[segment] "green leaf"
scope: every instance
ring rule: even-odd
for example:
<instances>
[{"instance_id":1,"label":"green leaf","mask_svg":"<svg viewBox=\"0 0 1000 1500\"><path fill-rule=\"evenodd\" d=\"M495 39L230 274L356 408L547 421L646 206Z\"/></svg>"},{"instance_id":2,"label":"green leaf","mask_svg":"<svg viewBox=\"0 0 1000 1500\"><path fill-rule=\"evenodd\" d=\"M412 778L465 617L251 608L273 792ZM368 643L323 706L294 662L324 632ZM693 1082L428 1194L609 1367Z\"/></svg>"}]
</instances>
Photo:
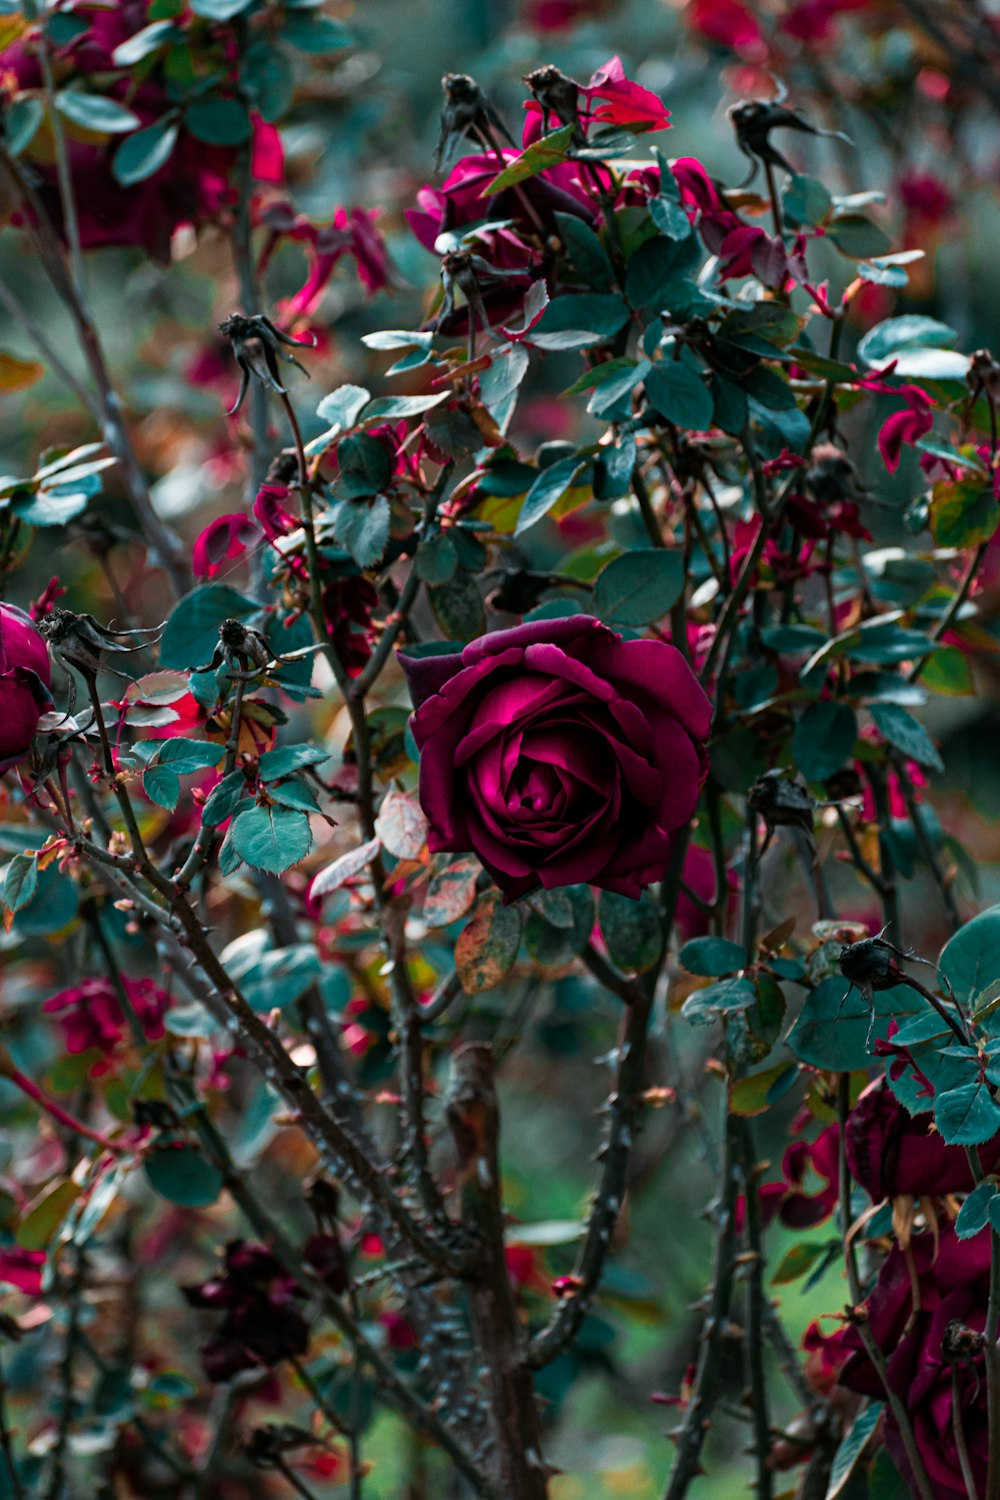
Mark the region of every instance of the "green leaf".
<instances>
[{"instance_id":1,"label":"green leaf","mask_svg":"<svg viewBox=\"0 0 1000 1500\"><path fill-rule=\"evenodd\" d=\"M528 147L484 188L480 196L486 197L525 181L552 166L557 165L566 160L577 127L572 123L540 138Z\"/></svg>"},{"instance_id":2,"label":"green leaf","mask_svg":"<svg viewBox=\"0 0 1000 1500\"><path fill-rule=\"evenodd\" d=\"M767 649L783 654L794 654L812 652L828 639L826 632L809 625L799 624L769 626L760 632L761 642Z\"/></svg>"},{"instance_id":3,"label":"green leaf","mask_svg":"<svg viewBox=\"0 0 1000 1500\"><path fill-rule=\"evenodd\" d=\"M257 604L227 585L212 583L195 588L176 605L167 622L160 644L160 666L187 669L209 662L218 643L218 629L224 619L231 617L246 619L260 608Z\"/></svg>"},{"instance_id":4,"label":"green leaf","mask_svg":"<svg viewBox=\"0 0 1000 1500\"><path fill-rule=\"evenodd\" d=\"M449 641L466 642L480 635L485 628L485 615L481 595L475 579L463 570L456 573L454 577L443 584L428 588L427 593L435 619Z\"/></svg>"},{"instance_id":5,"label":"green leaf","mask_svg":"<svg viewBox=\"0 0 1000 1500\"><path fill-rule=\"evenodd\" d=\"M630 405L625 399L644 378L652 368L648 361L629 362L629 367L621 369L596 387L587 407L588 413L593 416L614 418L630 414ZM621 402L621 412L617 410Z\"/></svg>"},{"instance_id":6,"label":"green leaf","mask_svg":"<svg viewBox=\"0 0 1000 1500\"><path fill-rule=\"evenodd\" d=\"M142 778L143 790L150 800L170 811L176 809L181 795L181 785L178 773L169 767L161 766L153 766L145 771Z\"/></svg>"},{"instance_id":7,"label":"green leaf","mask_svg":"<svg viewBox=\"0 0 1000 1500\"><path fill-rule=\"evenodd\" d=\"M471 920L459 936L455 946L455 964L462 987L466 994L478 994L492 989L499 985L513 967L520 944L522 913L518 906L504 906L498 891L488 891L481 897Z\"/></svg>"},{"instance_id":8,"label":"green leaf","mask_svg":"<svg viewBox=\"0 0 1000 1500\"><path fill-rule=\"evenodd\" d=\"M614 281L614 272L611 262L599 237L591 227L576 215L556 212L554 216L561 237L573 266L587 285L601 291L609 291Z\"/></svg>"},{"instance_id":9,"label":"green leaf","mask_svg":"<svg viewBox=\"0 0 1000 1500\"><path fill-rule=\"evenodd\" d=\"M834 774L852 754L858 734L857 721L853 710L846 704L829 701L810 704L795 726L792 745L795 764L808 782L821 781Z\"/></svg>"},{"instance_id":10,"label":"green leaf","mask_svg":"<svg viewBox=\"0 0 1000 1500\"><path fill-rule=\"evenodd\" d=\"M298 1001L308 988L322 977L322 967L317 948L311 943L299 943L275 949L266 946L266 934L252 933L244 939L238 939L226 949L223 960L228 971L239 985L251 1007L259 1012L285 1008Z\"/></svg>"},{"instance_id":11,"label":"green leaf","mask_svg":"<svg viewBox=\"0 0 1000 1500\"><path fill-rule=\"evenodd\" d=\"M683 589L685 577L684 557L681 551L655 548L643 548L623 554L605 566L597 576L593 596L593 613L608 623L626 626L641 626L662 618L679 598Z\"/></svg>"},{"instance_id":12,"label":"green leaf","mask_svg":"<svg viewBox=\"0 0 1000 1500\"><path fill-rule=\"evenodd\" d=\"M61 494L40 490L36 494L13 500L10 507L13 513L32 526L41 528L63 525L82 513L86 508L91 495L83 490L68 494Z\"/></svg>"},{"instance_id":13,"label":"green leaf","mask_svg":"<svg viewBox=\"0 0 1000 1500\"><path fill-rule=\"evenodd\" d=\"M217 1200L223 1188L223 1179L218 1170L195 1148L183 1145L159 1147L147 1155L144 1164L145 1175L151 1187L162 1197L173 1203L190 1208L208 1207Z\"/></svg>"},{"instance_id":14,"label":"green leaf","mask_svg":"<svg viewBox=\"0 0 1000 1500\"><path fill-rule=\"evenodd\" d=\"M122 186L130 186L146 179L158 171L166 164L173 152L179 133L179 125L168 116L161 120L129 136L121 142L113 158L112 167L113 176Z\"/></svg>"},{"instance_id":15,"label":"green leaf","mask_svg":"<svg viewBox=\"0 0 1000 1500\"><path fill-rule=\"evenodd\" d=\"M345 384L322 399L317 409L317 415L331 427L346 431L356 424L362 411L371 399L369 391L365 388L351 384Z\"/></svg>"},{"instance_id":16,"label":"green leaf","mask_svg":"<svg viewBox=\"0 0 1000 1500\"><path fill-rule=\"evenodd\" d=\"M45 116L45 110L41 100L33 96L27 96L13 100L6 106L4 121L5 146L10 155L16 157L27 148L33 139Z\"/></svg>"},{"instance_id":17,"label":"green leaf","mask_svg":"<svg viewBox=\"0 0 1000 1500\"><path fill-rule=\"evenodd\" d=\"M283 746L277 749L265 752L259 758L259 773L261 780L266 783L275 781L296 771L320 764L330 759L330 750L321 745L300 744Z\"/></svg>"},{"instance_id":18,"label":"green leaf","mask_svg":"<svg viewBox=\"0 0 1000 1500\"><path fill-rule=\"evenodd\" d=\"M520 535L538 522L562 497L572 486L574 478L582 467L582 462L576 454L556 462L543 469L529 489L516 523L515 535Z\"/></svg>"},{"instance_id":19,"label":"green leaf","mask_svg":"<svg viewBox=\"0 0 1000 1500\"><path fill-rule=\"evenodd\" d=\"M978 1184L966 1198L959 1212L955 1225L955 1231L958 1238L963 1240L973 1237L985 1229L990 1221L991 1204L998 1194L996 1184L990 1181L985 1181Z\"/></svg>"},{"instance_id":20,"label":"green leaf","mask_svg":"<svg viewBox=\"0 0 1000 1500\"><path fill-rule=\"evenodd\" d=\"M785 218L795 227L819 225L826 217L832 208L832 197L823 183L816 178L793 173L785 185L782 195L782 204Z\"/></svg>"},{"instance_id":21,"label":"green leaf","mask_svg":"<svg viewBox=\"0 0 1000 1500\"><path fill-rule=\"evenodd\" d=\"M414 566L417 574L425 583L436 585L448 582L455 574L458 564L457 550L453 541L447 533L436 532L422 542L414 558Z\"/></svg>"},{"instance_id":22,"label":"green leaf","mask_svg":"<svg viewBox=\"0 0 1000 1500\"><path fill-rule=\"evenodd\" d=\"M569 907L570 925L556 925L544 916L544 909L529 909L524 930L525 946L533 958L544 967L561 967L567 964L583 950L589 939L594 924L594 899L586 884L562 888L557 892L538 893L542 899L558 894L566 898Z\"/></svg>"},{"instance_id":23,"label":"green leaf","mask_svg":"<svg viewBox=\"0 0 1000 1500\"><path fill-rule=\"evenodd\" d=\"M304 813L282 808L258 806L237 814L230 827L228 840L241 858L250 866L279 874L304 858L312 844L312 835L308 817Z\"/></svg>"},{"instance_id":24,"label":"green leaf","mask_svg":"<svg viewBox=\"0 0 1000 1500\"><path fill-rule=\"evenodd\" d=\"M949 696L968 696L975 692L975 686L969 661L964 652L958 646L944 646L933 652L923 665L920 676L921 683L932 693Z\"/></svg>"},{"instance_id":25,"label":"green leaf","mask_svg":"<svg viewBox=\"0 0 1000 1500\"><path fill-rule=\"evenodd\" d=\"M132 110L114 100L101 95L83 93L67 88L56 95L56 107L65 117L86 130L103 134L111 134L129 132L142 124L141 120Z\"/></svg>"},{"instance_id":26,"label":"green leaf","mask_svg":"<svg viewBox=\"0 0 1000 1500\"><path fill-rule=\"evenodd\" d=\"M383 495L377 495L372 501L360 500L342 500L336 508L333 531L335 541L347 550L361 569L371 567L382 559L388 544L391 515L390 501Z\"/></svg>"},{"instance_id":27,"label":"green leaf","mask_svg":"<svg viewBox=\"0 0 1000 1500\"><path fill-rule=\"evenodd\" d=\"M177 737L160 741L139 741L134 748L141 754L151 750L160 766L169 766L178 775L185 775L216 767L224 757L225 747L215 742Z\"/></svg>"},{"instance_id":28,"label":"green leaf","mask_svg":"<svg viewBox=\"0 0 1000 1500\"><path fill-rule=\"evenodd\" d=\"M18 1245L27 1250L41 1250L46 1248L71 1210L81 1191L80 1185L70 1178L64 1178L53 1188L37 1201L17 1226L16 1239Z\"/></svg>"},{"instance_id":29,"label":"green leaf","mask_svg":"<svg viewBox=\"0 0 1000 1500\"><path fill-rule=\"evenodd\" d=\"M794 1063L784 1060L765 1070L745 1077L731 1085L729 1107L731 1113L749 1118L763 1113L774 1103L786 1094L798 1078L799 1072Z\"/></svg>"},{"instance_id":30,"label":"green leaf","mask_svg":"<svg viewBox=\"0 0 1000 1500\"><path fill-rule=\"evenodd\" d=\"M240 145L250 139L253 128L248 110L241 99L219 96L210 96L198 100L188 107L184 119L186 129L199 140L209 145L226 146Z\"/></svg>"},{"instance_id":31,"label":"green leaf","mask_svg":"<svg viewBox=\"0 0 1000 1500\"><path fill-rule=\"evenodd\" d=\"M742 945L720 937L706 936L692 939L682 946L678 960L689 973L705 977L716 977L736 972L744 968L747 956Z\"/></svg>"},{"instance_id":32,"label":"green leaf","mask_svg":"<svg viewBox=\"0 0 1000 1500\"><path fill-rule=\"evenodd\" d=\"M870 712L877 727L886 740L905 755L921 764L942 772L944 768L939 752L924 727L905 708L893 703L877 703L871 705Z\"/></svg>"},{"instance_id":33,"label":"green leaf","mask_svg":"<svg viewBox=\"0 0 1000 1500\"><path fill-rule=\"evenodd\" d=\"M449 398L448 391L433 395L393 396L378 398L370 402L363 413L365 422L395 421L420 415L436 407Z\"/></svg>"},{"instance_id":34,"label":"green leaf","mask_svg":"<svg viewBox=\"0 0 1000 1500\"><path fill-rule=\"evenodd\" d=\"M606 890L599 893L598 916L601 933L611 961L618 967L629 972L645 973L657 964L663 951L663 928L658 910L650 898L644 895L637 900Z\"/></svg>"},{"instance_id":35,"label":"green leaf","mask_svg":"<svg viewBox=\"0 0 1000 1500\"><path fill-rule=\"evenodd\" d=\"M182 34L174 22L168 19L154 21L133 34L115 48L112 54L112 60L117 67L131 67L170 41L179 38Z\"/></svg>"},{"instance_id":36,"label":"green leaf","mask_svg":"<svg viewBox=\"0 0 1000 1500\"><path fill-rule=\"evenodd\" d=\"M896 357L895 377L911 380L934 380L959 382L965 384L969 366L969 359L967 355L948 349L927 348L905 351Z\"/></svg>"},{"instance_id":37,"label":"green leaf","mask_svg":"<svg viewBox=\"0 0 1000 1500\"><path fill-rule=\"evenodd\" d=\"M827 1500L839 1500L850 1480L880 1421L884 1407L884 1401L870 1401L863 1411L856 1417L849 1431L842 1439L835 1453L827 1491Z\"/></svg>"},{"instance_id":38,"label":"green leaf","mask_svg":"<svg viewBox=\"0 0 1000 1500\"><path fill-rule=\"evenodd\" d=\"M940 956L939 965L942 974L950 983L960 1003L965 1004L1000 977L1000 904L977 914L949 939Z\"/></svg>"},{"instance_id":39,"label":"green leaf","mask_svg":"<svg viewBox=\"0 0 1000 1500\"><path fill-rule=\"evenodd\" d=\"M993 1098L988 1085L981 1081L976 1081L936 1094L934 1110L935 1124L947 1144L968 1146L981 1144L992 1139L1000 1129L1000 1108Z\"/></svg>"},{"instance_id":40,"label":"green leaf","mask_svg":"<svg viewBox=\"0 0 1000 1500\"><path fill-rule=\"evenodd\" d=\"M808 1273L819 1259L827 1253L826 1244L811 1242L803 1242L790 1247L782 1257L770 1281L772 1285L786 1285L800 1279Z\"/></svg>"},{"instance_id":41,"label":"green leaf","mask_svg":"<svg viewBox=\"0 0 1000 1500\"><path fill-rule=\"evenodd\" d=\"M956 339L957 333L946 324L922 315L905 315L884 320L869 330L859 342L857 354L865 363L872 366L883 364L897 352L917 348L946 346Z\"/></svg>"},{"instance_id":42,"label":"green leaf","mask_svg":"<svg viewBox=\"0 0 1000 1500\"><path fill-rule=\"evenodd\" d=\"M787 1039L790 1050L800 1060L821 1069L841 1072L862 1069L871 1063L870 1047L876 1038L885 1038L891 1018L915 1013L920 1005L913 993L899 986L876 993L874 998L875 1022L872 1027L872 1009L862 995L838 974L825 980L808 994L797 1019Z\"/></svg>"},{"instance_id":43,"label":"green leaf","mask_svg":"<svg viewBox=\"0 0 1000 1500\"><path fill-rule=\"evenodd\" d=\"M881 227L860 215L845 215L834 220L827 228L827 236L844 256L854 259L866 259L886 253L892 249L890 238Z\"/></svg>"},{"instance_id":44,"label":"green leaf","mask_svg":"<svg viewBox=\"0 0 1000 1500\"><path fill-rule=\"evenodd\" d=\"M703 431L711 425L713 414L713 397L703 378L686 364L672 360L661 360L653 365L645 379L645 388L648 399L661 417L677 425L687 429Z\"/></svg>"},{"instance_id":45,"label":"green leaf","mask_svg":"<svg viewBox=\"0 0 1000 1500\"><path fill-rule=\"evenodd\" d=\"M745 1010L757 1000L755 987L750 980L742 977L721 981L693 992L684 1002L681 1008L681 1016L690 1023L698 1025L712 1024L724 1015Z\"/></svg>"},{"instance_id":46,"label":"green leaf","mask_svg":"<svg viewBox=\"0 0 1000 1500\"><path fill-rule=\"evenodd\" d=\"M987 485L973 475L954 482L944 480L937 482L932 488L929 514L930 528L937 544L943 547L963 548L988 541L992 538L1000 524L1000 509L991 484Z\"/></svg>"},{"instance_id":47,"label":"green leaf","mask_svg":"<svg viewBox=\"0 0 1000 1500\"><path fill-rule=\"evenodd\" d=\"M367 433L353 433L342 440L337 447L338 475L334 488L337 497L344 500L352 500L375 495L390 483L393 471L392 458L383 443Z\"/></svg>"},{"instance_id":48,"label":"green leaf","mask_svg":"<svg viewBox=\"0 0 1000 1500\"><path fill-rule=\"evenodd\" d=\"M529 341L542 347L584 347L589 344L596 344L614 336L629 321L630 312L624 301L616 295L593 293L579 293L555 298L550 302L538 323L529 336ZM570 333L580 335L573 345L552 344L551 340Z\"/></svg>"},{"instance_id":49,"label":"green leaf","mask_svg":"<svg viewBox=\"0 0 1000 1500\"><path fill-rule=\"evenodd\" d=\"M661 311L667 306L668 297L680 273L691 265L693 256L698 254L697 240L693 237L673 241L659 235L642 243L630 258L626 273L625 290L627 299L633 308L643 308Z\"/></svg>"},{"instance_id":50,"label":"green leaf","mask_svg":"<svg viewBox=\"0 0 1000 1500\"><path fill-rule=\"evenodd\" d=\"M52 865L38 873L37 888L31 900L23 904L13 917L13 934L18 938L46 936L61 932L76 916L79 905L79 888L74 880L60 872L57 866Z\"/></svg>"},{"instance_id":51,"label":"green leaf","mask_svg":"<svg viewBox=\"0 0 1000 1500\"><path fill-rule=\"evenodd\" d=\"M16 854L8 865L4 876L2 892L2 904L9 912L15 913L31 901L38 889L38 869L34 855L24 854Z\"/></svg>"}]
</instances>

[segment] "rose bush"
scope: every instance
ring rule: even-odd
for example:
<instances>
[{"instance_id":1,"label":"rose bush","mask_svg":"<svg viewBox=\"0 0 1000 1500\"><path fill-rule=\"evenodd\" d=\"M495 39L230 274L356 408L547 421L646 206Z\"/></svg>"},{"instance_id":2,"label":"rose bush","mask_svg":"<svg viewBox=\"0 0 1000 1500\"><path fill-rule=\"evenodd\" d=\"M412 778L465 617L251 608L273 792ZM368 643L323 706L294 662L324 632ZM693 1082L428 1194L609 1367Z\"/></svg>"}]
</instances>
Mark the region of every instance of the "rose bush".
<instances>
[{"instance_id":1,"label":"rose bush","mask_svg":"<svg viewBox=\"0 0 1000 1500\"><path fill-rule=\"evenodd\" d=\"M631 897L665 875L674 834L691 818L707 770L706 741L711 721L711 706L678 648L662 641L625 640L593 618L581 615L493 632L451 655L401 656L416 709L412 730L420 750L420 800L430 826L428 841L431 851L475 852L510 900L528 892L584 882Z\"/></svg>"}]
</instances>

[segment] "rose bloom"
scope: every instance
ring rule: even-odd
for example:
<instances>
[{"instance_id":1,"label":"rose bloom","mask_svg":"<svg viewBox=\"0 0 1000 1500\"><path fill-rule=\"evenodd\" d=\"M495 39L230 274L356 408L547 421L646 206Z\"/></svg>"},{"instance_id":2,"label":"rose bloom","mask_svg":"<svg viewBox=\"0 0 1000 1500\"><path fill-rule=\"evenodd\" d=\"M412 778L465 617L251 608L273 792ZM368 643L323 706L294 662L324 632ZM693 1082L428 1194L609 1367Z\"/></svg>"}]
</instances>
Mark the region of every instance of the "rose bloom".
<instances>
[{"instance_id":1,"label":"rose bloom","mask_svg":"<svg viewBox=\"0 0 1000 1500\"><path fill-rule=\"evenodd\" d=\"M985 1493L988 1446L987 1394L984 1355L967 1333L981 1334L985 1325L989 1289L990 1235L986 1231L968 1240L959 1240L950 1222L942 1221L935 1232L927 1228L913 1236L907 1253L894 1246L882 1266L868 1302L870 1330L887 1361L889 1388L901 1397L912 1424L916 1445L936 1500L967 1500L955 1437L952 1380L957 1380L957 1400L977 1493ZM842 1386L878 1400L885 1397L880 1378L866 1353L858 1329L848 1327L840 1337L849 1354L839 1378ZM886 1447L907 1483L913 1485L899 1430L888 1403L883 1416ZM914 1302L914 1286L919 1287L919 1301Z\"/></svg>"},{"instance_id":2,"label":"rose bloom","mask_svg":"<svg viewBox=\"0 0 1000 1500\"><path fill-rule=\"evenodd\" d=\"M705 748L712 707L680 652L667 642L624 639L591 617L580 616L540 621L480 637L458 653L401 659L416 709L412 727L420 751L420 801L429 822L430 851L475 852L510 901L534 889L585 882L634 898L665 874L674 835L693 815L708 763Z\"/></svg>"},{"instance_id":3,"label":"rose bloom","mask_svg":"<svg viewBox=\"0 0 1000 1500\"><path fill-rule=\"evenodd\" d=\"M972 1191L974 1184L965 1148L948 1144L934 1127L931 1112L911 1115L898 1100L883 1077L870 1085L859 1097L847 1120L845 1146L851 1173L876 1202L903 1195L919 1197ZM977 1148L984 1174L1000 1169L1000 1133L988 1143Z\"/></svg>"},{"instance_id":4,"label":"rose bloom","mask_svg":"<svg viewBox=\"0 0 1000 1500\"><path fill-rule=\"evenodd\" d=\"M56 1015L63 1031L67 1053L74 1055L95 1050L102 1056L91 1070L92 1076L99 1076L110 1068L114 1055L125 1038L128 1027L116 988L108 978L87 978L47 999L42 1006L43 1013ZM149 978L132 979L121 975L124 990L147 1037L155 1041L164 1035L163 1017L170 1004L169 996Z\"/></svg>"},{"instance_id":5,"label":"rose bloom","mask_svg":"<svg viewBox=\"0 0 1000 1500\"><path fill-rule=\"evenodd\" d=\"M47 646L28 615L14 606L0 602L0 774L23 758L29 751L41 715L52 702L50 692L51 670Z\"/></svg>"}]
</instances>

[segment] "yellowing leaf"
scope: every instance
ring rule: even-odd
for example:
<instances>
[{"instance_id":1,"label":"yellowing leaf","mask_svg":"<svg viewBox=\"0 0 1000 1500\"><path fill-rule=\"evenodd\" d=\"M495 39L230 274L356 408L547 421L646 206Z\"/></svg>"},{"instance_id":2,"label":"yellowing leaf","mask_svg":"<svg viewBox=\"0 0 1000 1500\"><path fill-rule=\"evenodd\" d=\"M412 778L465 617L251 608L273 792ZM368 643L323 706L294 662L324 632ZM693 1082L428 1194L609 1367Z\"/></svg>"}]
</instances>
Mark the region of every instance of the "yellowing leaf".
<instances>
[{"instance_id":1,"label":"yellowing leaf","mask_svg":"<svg viewBox=\"0 0 1000 1500\"><path fill-rule=\"evenodd\" d=\"M0 350L0 393L11 393L30 388L39 382L45 374L45 366L36 360L25 360Z\"/></svg>"}]
</instances>

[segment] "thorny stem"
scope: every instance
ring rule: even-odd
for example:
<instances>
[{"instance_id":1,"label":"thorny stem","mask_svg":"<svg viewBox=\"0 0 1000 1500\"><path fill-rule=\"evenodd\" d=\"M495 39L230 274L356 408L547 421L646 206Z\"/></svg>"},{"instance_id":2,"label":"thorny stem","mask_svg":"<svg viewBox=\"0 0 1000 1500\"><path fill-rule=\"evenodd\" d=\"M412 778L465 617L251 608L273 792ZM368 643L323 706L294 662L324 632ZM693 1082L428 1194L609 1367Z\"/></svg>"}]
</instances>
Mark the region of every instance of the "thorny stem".
<instances>
[{"instance_id":1,"label":"thorny stem","mask_svg":"<svg viewBox=\"0 0 1000 1500\"><path fill-rule=\"evenodd\" d=\"M0 1451L2 1451L7 1468L13 1500L24 1500L24 1492L14 1451L12 1436L8 1421L6 1400L7 1386L1 1362L0 1363Z\"/></svg>"},{"instance_id":2,"label":"thorny stem","mask_svg":"<svg viewBox=\"0 0 1000 1500\"><path fill-rule=\"evenodd\" d=\"M589 945L582 958L598 980L627 1003L616 1053L616 1074L606 1107L611 1121L601 1154L602 1172L589 1214L583 1244L574 1270L575 1288L561 1302L545 1327L534 1336L527 1355L531 1368L540 1368L557 1356L576 1336L600 1280L622 1210L628 1183L628 1173L641 1107L646 1068L648 1034L660 968L659 964L640 979L631 980L620 974ZM660 895L665 954L674 920L682 870L690 835L689 829L677 837Z\"/></svg>"},{"instance_id":3,"label":"thorny stem","mask_svg":"<svg viewBox=\"0 0 1000 1500\"><path fill-rule=\"evenodd\" d=\"M633 471L632 481L633 489L647 534L654 548L663 548L665 544L661 529L655 515L649 490L638 462Z\"/></svg>"},{"instance_id":4,"label":"thorny stem","mask_svg":"<svg viewBox=\"0 0 1000 1500\"><path fill-rule=\"evenodd\" d=\"M711 1279L706 1296L706 1309L700 1337L700 1345L693 1385L687 1401L681 1426L673 1436L676 1444L674 1462L663 1495L663 1500L682 1500L699 1471L701 1450L709 1427L710 1416L718 1396L718 1381L723 1335L728 1318L733 1286L735 1251L735 1211L739 1177L737 1158L737 1130L739 1123L728 1111L728 1090L724 1089L722 1101L724 1120L724 1143L720 1182L720 1197L714 1210L715 1244Z\"/></svg>"},{"instance_id":5,"label":"thorny stem","mask_svg":"<svg viewBox=\"0 0 1000 1500\"><path fill-rule=\"evenodd\" d=\"M878 1375L899 1430L901 1439L920 1500L934 1500L934 1494L920 1455L906 1408L898 1393L890 1386L886 1360L870 1328L857 1261L856 1246L850 1233L852 1222L851 1197L851 1177L846 1155L846 1125L850 1107L850 1074L840 1074L838 1086L839 1152L839 1187L842 1236L844 1240L847 1277L852 1306L856 1314L853 1321L870 1360Z\"/></svg>"},{"instance_id":6,"label":"thorny stem","mask_svg":"<svg viewBox=\"0 0 1000 1500\"><path fill-rule=\"evenodd\" d=\"M81 1308L85 1281L86 1265L84 1253L78 1246L71 1246L71 1253L74 1259L74 1264L67 1296L68 1318L62 1359L59 1374L60 1396L59 1418L55 1441L52 1449L51 1466L45 1500L60 1500L65 1480L66 1459L74 1415L74 1370L81 1329Z\"/></svg>"},{"instance_id":7,"label":"thorny stem","mask_svg":"<svg viewBox=\"0 0 1000 1500\"><path fill-rule=\"evenodd\" d=\"M751 1120L743 1121L743 1174L748 1268L746 1345L750 1399L753 1417L756 1465L756 1500L771 1500L773 1493L773 1470L770 1463L771 1437L768 1400L763 1358L766 1297L763 1282L764 1264L757 1179L758 1172Z\"/></svg>"}]
</instances>

